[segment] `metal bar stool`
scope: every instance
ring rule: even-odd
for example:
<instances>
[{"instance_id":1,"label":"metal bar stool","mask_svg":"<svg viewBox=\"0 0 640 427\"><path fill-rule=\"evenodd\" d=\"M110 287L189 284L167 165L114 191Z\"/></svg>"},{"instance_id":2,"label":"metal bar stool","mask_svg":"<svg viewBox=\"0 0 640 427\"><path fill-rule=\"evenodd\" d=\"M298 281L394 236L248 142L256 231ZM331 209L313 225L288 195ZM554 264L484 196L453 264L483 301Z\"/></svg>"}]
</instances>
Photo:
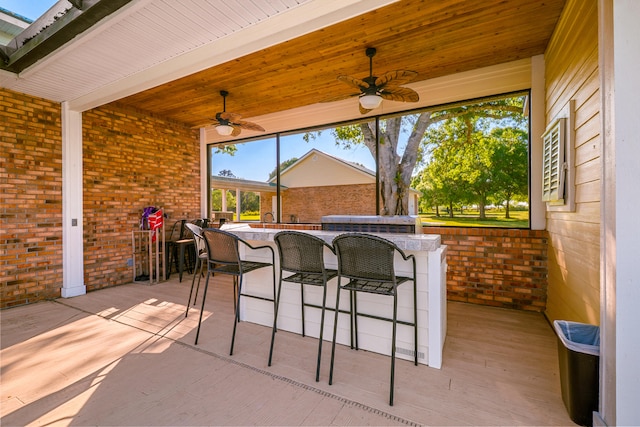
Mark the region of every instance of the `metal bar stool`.
<instances>
[{"instance_id":1,"label":"metal bar stool","mask_svg":"<svg viewBox=\"0 0 640 427\"><path fill-rule=\"evenodd\" d=\"M234 276L234 289L237 289L234 304L235 316L230 351L232 356L237 325L240 320L239 299L243 296L255 298L273 302L275 315L275 254L273 248L269 246L253 246L231 233L213 228L202 230L202 235L206 243L208 269L202 301L195 341L197 346L210 276L217 274L225 274ZM242 293L243 274L265 267L271 267L273 271L273 298L269 298ZM264 262L241 260L239 247L240 243L253 250L266 249L270 250L271 263ZM187 315L189 310L189 304L187 304Z\"/></svg>"},{"instance_id":2,"label":"metal bar stool","mask_svg":"<svg viewBox=\"0 0 640 427\"><path fill-rule=\"evenodd\" d=\"M363 233L346 233L336 237L333 241L338 261L338 283L330 368L329 384L332 385L339 307L340 289L349 290L353 300L350 306L350 327L352 342L355 327L356 345L357 350L357 320L359 315L392 322L390 391L389 404L393 407L396 342L396 324L400 323L414 327L414 347L415 365L418 366L417 305L417 294L415 282L416 274L416 264L414 255L407 255L391 241L372 235ZM393 297L393 315L392 319L358 313L356 300L358 292L363 292ZM409 281L413 282L413 322L397 322L397 286ZM412 277L396 276L394 265L394 255L397 251L404 260L412 262ZM342 283L345 278L347 283Z\"/></svg>"},{"instance_id":3,"label":"metal bar stool","mask_svg":"<svg viewBox=\"0 0 640 427\"><path fill-rule=\"evenodd\" d=\"M195 295L193 300L193 304L196 305L197 296L205 263L207 263L208 257L206 247L206 243L202 235L202 227L192 223L188 223L184 225L190 230L193 235L195 251L196 251L194 274L192 280L188 305L190 304L195 282L196 274L198 277L198 282ZM188 315L185 312L185 317Z\"/></svg>"},{"instance_id":4,"label":"metal bar stool","mask_svg":"<svg viewBox=\"0 0 640 427\"><path fill-rule=\"evenodd\" d=\"M273 236L278 249L280 265L280 273L269 357L268 366L271 366L275 336L277 329L277 316L281 295L282 281L300 284L302 331L302 336L305 337L305 306L320 308L321 314L316 373L316 381L319 381L326 302L327 282L337 276L337 271L325 268L324 261L324 247L335 253L334 248L319 238L308 234L295 231L282 231ZM311 304L305 302L304 291L305 285L319 286L323 288L322 306ZM294 273L283 278L283 272Z\"/></svg>"}]
</instances>

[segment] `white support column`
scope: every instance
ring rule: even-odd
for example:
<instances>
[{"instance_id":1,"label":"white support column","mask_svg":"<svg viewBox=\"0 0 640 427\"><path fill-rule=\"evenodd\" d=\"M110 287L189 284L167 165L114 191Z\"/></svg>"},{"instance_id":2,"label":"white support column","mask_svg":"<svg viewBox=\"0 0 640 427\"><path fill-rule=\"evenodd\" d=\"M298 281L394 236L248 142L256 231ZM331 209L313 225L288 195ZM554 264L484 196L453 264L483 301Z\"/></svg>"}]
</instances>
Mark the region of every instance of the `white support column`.
<instances>
[{"instance_id":1,"label":"white support column","mask_svg":"<svg viewBox=\"0 0 640 427\"><path fill-rule=\"evenodd\" d=\"M62 188L63 202L63 286L61 292L62 297L66 298L86 294L86 288L84 281L83 202L82 128L82 113L70 110L67 102L63 102L61 118L62 122L62 164L63 184Z\"/></svg>"},{"instance_id":2,"label":"white support column","mask_svg":"<svg viewBox=\"0 0 640 427\"><path fill-rule=\"evenodd\" d=\"M531 58L531 107L530 111L531 133L530 137L531 141L531 156L530 172L531 176L530 189L530 225L532 230L544 230L546 227L546 212L545 205L542 201L542 156L543 148L542 138L545 128L545 63L543 54Z\"/></svg>"},{"instance_id":3,"label":"white support column","mask_svg":"<svg viewBox=\"0 0 640 427\"><path fill-rule=\"evenodd\" d=\"M636 22L640 12L640 3L635 0L600 0L598 5L599 21L599 72L601 80L602 166L601 229L601 257L600 261L601 301L600 406L594 417L594 425L640 425L640 407L637 402L640 391L640 370L637 363L640 352L640 281L638 277L638 241L640 233L637 223L637 213L640 208L640 169L637 164L640 153L640 124L638 120L640 84L637 77L640 72L640 28Z\"/></svg>"},{"instance_id":4,"label":"white support column","mask_svg":"<svg viewBox=\"0 0 640 427\"><path fill-rule=\"evenodd\" d=\"M226 213L227 209L226 194L227 190L225 189L221 189L221 211Z\"/></svg>"},{"instance_id":5,"label":"white support column","mask_svg":"<svg viewBox=\"0 0 640 427\"><path fill-rule=\"evenodd\" d=\"M613 2L614 47L613 54L614 62L613 115L614 129L613 133L615 170L615 202L613 227L606 230L614 235L615 316L615 331L616 413L615 424L620 425L640 425L640 406L637 401L640 394L640 369L637 364L640 357L640 280L638 276L638 240L640 236L637 213L640 208L640 169L637 162L640 157L640 123L637 116L640 106L640 80L640 28L637 21L640 16L640 3L636 0L617 0Z\"/></svg>"},{"instance_id":6,"label":"white support column","mask_svg":"<svg viewBox=\"0 0 640 427\"><path fill-rule=\"evenodd\" d=\"M236 188L236 221L238 222L240 221L241 203L241 192L240 188Z\"/></svg>"}]
</instances>

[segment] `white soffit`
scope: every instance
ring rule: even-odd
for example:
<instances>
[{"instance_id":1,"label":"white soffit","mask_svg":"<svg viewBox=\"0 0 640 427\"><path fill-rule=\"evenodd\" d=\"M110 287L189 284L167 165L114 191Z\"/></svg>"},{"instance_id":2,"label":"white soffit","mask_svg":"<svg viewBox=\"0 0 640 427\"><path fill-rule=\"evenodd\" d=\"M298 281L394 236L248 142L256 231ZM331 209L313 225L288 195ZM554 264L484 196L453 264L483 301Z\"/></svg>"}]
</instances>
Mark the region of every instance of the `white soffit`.
<instances>
[{"instance_id":1,"label":"white soffit","mask_svg":"<svg viewBox=\"0 0 640 427\"><path fill-rule=\"evenodd\" d=\"M68 101L72 110L83 111L101 105L288 40L391 3L395 0L136 0L98 23L92 28L18 75L0 71L0 86L16 91L59 102Z\"/></svg>"}]
</instances>

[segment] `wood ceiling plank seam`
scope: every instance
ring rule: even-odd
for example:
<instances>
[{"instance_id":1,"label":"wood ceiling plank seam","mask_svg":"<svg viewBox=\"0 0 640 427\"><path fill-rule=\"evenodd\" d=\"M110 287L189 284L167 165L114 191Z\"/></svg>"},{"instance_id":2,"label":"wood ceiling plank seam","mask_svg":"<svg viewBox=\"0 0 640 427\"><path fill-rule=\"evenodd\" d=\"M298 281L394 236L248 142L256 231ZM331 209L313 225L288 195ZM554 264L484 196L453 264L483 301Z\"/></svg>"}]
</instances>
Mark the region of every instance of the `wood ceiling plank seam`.
<instances>
[{"instance_id":1,"label":"wood ceiling plank seam","mask_svg":"<svg viewBox=\"0 0 640 427\"><path fill-rule=\"evenodd\" d=\"M487 24L479 20L477 16L472 16L465 20L463 24L451 24L447 29L439 27L432 30L427 27L414 27L403 30L401 34L404 39L415 37L417 39L422 39L426 40L433 45L434 49L443 45L459 43L462 40L469 40L470 36L476 37L481 36L487 31L494 33L498 29L512 28L513 17L506 17L502 20L492 21L491 28L485 31ZM379 43L383 44L391 41L398 36L395 32L388 34L385 38L381 38ZM384 65L389 59L380 53L380 59L376 58L379 64ZM500 27L494 26L502 21L510 24ZM486 38L490 34L485 34Z\"/></svg>"}]
</instances>

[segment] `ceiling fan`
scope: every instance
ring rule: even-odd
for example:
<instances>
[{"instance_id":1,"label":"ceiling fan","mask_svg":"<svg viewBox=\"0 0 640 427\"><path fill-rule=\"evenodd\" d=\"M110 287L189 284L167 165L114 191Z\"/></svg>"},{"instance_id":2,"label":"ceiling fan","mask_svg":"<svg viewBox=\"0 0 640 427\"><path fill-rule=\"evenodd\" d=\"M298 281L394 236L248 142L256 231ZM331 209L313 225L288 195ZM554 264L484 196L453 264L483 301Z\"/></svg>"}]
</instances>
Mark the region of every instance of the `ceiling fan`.
<instances>
[{"instance_id":1,"label":"ceiling fan","mask_svg":"<svg viewBox=\"0 0 640 427\"><path fill-rule=\"evenodd\" d=\"M418 75L415 71L399 70L388 72L379 77L373 75L372 61L377 49L369 47L365 52L370 61L370 76L360 79L345 75L339 75L336 79L360 90L360 93L350 94L323 101L330 102L356 96L359 96L359 108L361 113L365 114L378 107L383 99L405 102L419 102L419 94L412 89L400 86L415 79Z\"/></svg>"},{"instance_id":2,"label":"ceiling fan","mask_svg":"<svg viewBox=\"0 0 640 427\"><path fill-rule=\"evenodd\" d=\"M241 129L245 129L264 132L266 130L258 124L242 120L242 116L236 113L226 112L226 98L229 92L221 89L220 94L223 98L223 111L216 113L215 119L210 119L214 122L209 122L204 126L215 126L218 133L224 136L237 136L241 133Z\"/></svg>"}]
</instances>

